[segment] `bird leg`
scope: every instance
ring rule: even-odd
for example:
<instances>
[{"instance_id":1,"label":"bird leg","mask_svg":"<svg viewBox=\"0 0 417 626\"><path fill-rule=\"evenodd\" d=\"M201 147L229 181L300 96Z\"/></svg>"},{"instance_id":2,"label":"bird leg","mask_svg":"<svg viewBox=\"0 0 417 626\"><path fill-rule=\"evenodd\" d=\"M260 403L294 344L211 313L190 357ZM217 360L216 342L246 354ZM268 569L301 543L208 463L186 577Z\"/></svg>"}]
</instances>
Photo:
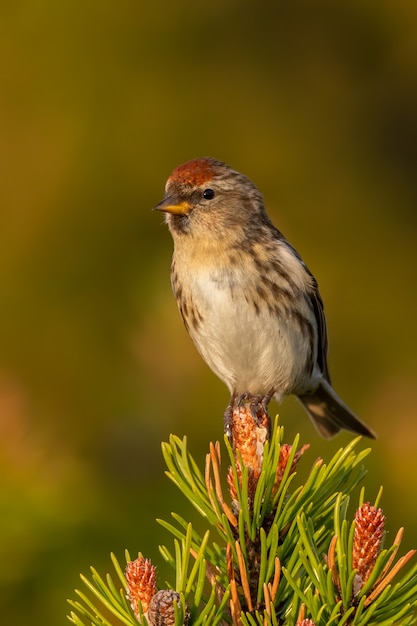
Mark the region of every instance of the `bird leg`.
<instances>
[{"instance_id":1,"label":"bird leg","mask_svg":"<svg viewBox=\"0 0 417 626\"><path fill-rule=\"evenodd\" d=\"M232 445L232 438L233 416L234 408L236 405L236 392L233 392L231 396L228 404L224 413L224 431L229 441Z\"/></svg>"},{"instance_id":2,"label":"bird leg","mask_svg":"<svg viewBox=\"0 0 417 626\"><path fill-rule=\"evenodd\" d=\"M270 439L271 427L271 421L268 412L268 406L270 401L274 394L272 389L268 394L264 395L249 396L249 405L254 422L259 429L266 429L266 440Z\"/></svg>"},{"instance_id":3,"label":"bird leg","mask_svg":"<svg viewBox=\"0 0 417 626\"><path fill-rule=\"evenodd\" d=\"M265 413L269 412L268 411L268 406L276 391L274 388L271 388L267 394L263 396L261 396L261 405Z\"/></svg>"}]
</instances>

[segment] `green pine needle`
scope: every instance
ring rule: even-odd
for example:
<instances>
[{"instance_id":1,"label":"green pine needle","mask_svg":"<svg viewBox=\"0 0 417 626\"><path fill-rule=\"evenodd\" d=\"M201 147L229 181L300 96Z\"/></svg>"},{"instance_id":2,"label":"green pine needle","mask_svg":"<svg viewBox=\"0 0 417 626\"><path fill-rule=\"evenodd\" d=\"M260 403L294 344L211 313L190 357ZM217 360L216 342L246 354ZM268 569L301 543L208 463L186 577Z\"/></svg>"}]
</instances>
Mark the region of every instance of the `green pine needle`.
<instances>
[{"instance_id":1,"label":"green pine needle","mask_svg":"<svg viewBox=\"0 0 417 626\"><path fill-rule=\"evenodd\" d=\"M301 454L298 434L290 447L285 448L286 462L278 482L277 471L281 459L284 431L275 420L269 440L263 449L263 462L254 490L249 469L226 440L226 458L231 468L229 478L234 484L233 497L215 475L217 456L209 458L209 480L206 467L202 472L188 450L187 439L171 435L162 448L169 478L192 504L207 526L202 536L180 515L173 513L171 521L157 520L171 538L172 548L160 546L160 554L172 569L172 580L167 586L179 594L180 602L173 604L175 626L182 626L188 609L190 616L190 626L225 626L232 623L231 609L241 611L239 619L242 626L296 626L299 613L311 619L316 626L352 626L393 625L410 626L417 622L417 566L403 569L398 566L389 580L385 578L398 561L398 545L378 550L369 577L364 583L352 565L355 546L355 521L349 519L349 504L353 492L367 474L363 462L370 450L355 451L361 438L355 438L325 463L320 459L314 463L304 484L300 484L294 468ZM129 588L124 569L115 556L110 554L115 576L101 576L93 567L89 578L81 576L85 591L75 590L77 600L68 600L72 609L67 619L76 626L107 626L147 624L139 597L136 618L130 606ZM362 486L359 497L359 508L365 502L365 491ZM380 507L382 487L375 499L375 508ZM211 529L215 529L218 542L213 541ZM253 611L247 610L248 592ZM125 552L126 564L132 560ZM232 594L231 575L235 590Z\"/></svg>"}]
</instances>

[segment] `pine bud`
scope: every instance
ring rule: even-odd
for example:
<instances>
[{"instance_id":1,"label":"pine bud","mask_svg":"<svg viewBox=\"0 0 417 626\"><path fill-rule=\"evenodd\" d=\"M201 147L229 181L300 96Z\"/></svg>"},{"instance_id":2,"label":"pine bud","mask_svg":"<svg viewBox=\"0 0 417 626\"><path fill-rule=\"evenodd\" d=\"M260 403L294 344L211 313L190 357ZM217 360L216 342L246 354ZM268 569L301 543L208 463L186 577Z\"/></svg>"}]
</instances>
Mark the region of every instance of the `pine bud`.
<instances>
[{"instance_id":1,"label":"pine bud","mask_svg":"<svg viewBox=\"0 0 417 626\"><path fill-rule=\"evenodd\" d=\"M276 472L276 477L274 487L274 493L278 490L279 486L281 483L288 464L292 449L292 446L289 444L281 444L280 450L279 459ZM295 454L291 465L290 474L295 472L300 458L309 447L309 444L304 444Z\"/></svg>"},{"instance_id":2,"label":"pine bud","mask_svg":"<svg viewBox=\"0 0 417 626\"><path fill-rule=\"evenodd\" d=\"M137 559L127 563L125 574L128 586L127 593L127 597L130 602L131 606L136 618L139 619L140 614L138 605L139 599L144 613L148 610L151 599L155 594L157 590L156 585L156 568L152 565L150 560L139 555Z\"/></svg>"},{"instance_id":3,"label":"pine bud","mask_svg":"<svg viewBox=\"0 0 417 626\"><path fill-rule=\"evenodd\" d=\"M269 419L264 409L261 415L261 406L254 397L249 396L233 407L232 422L232 436L233 448L236 460L239 454L244 465L248 467L257 478L260 474L263 457L264 444L268 437Z\"/></svg>"},{"instance_id":4,"label":"pine bud","mask_svg":"<svg viewBox=\"0 0 417 626\"><path fill-rule=\"evenodd\" d=\"M378 556L380 552L384 533L385 516L383 514L382 509L374 507L368 501L356 510L355 519L356 524L354 534L352 561L353 568L357 569L357 573L363 585L369 577L375 565Z\"/></svg>"},{"instance_id":5,"label":"pine bud","mask_svg":"<svg viewBox=\"0 0 417 626\"><path fill-rule=\"evenodd\" d=\"M234 405L232 415L232 442L238 480L240 484L243 471L241 463L248 468L248 492L249 504L253 501L262 466L264 448L265 442L269 436L270 422L269 417L262 403L259 398L248 395ZM229 490L233 503L234 508L238 509L237 491L234 481L233 471L229 470L228 479Z\"/></svg>"}]
</instances>

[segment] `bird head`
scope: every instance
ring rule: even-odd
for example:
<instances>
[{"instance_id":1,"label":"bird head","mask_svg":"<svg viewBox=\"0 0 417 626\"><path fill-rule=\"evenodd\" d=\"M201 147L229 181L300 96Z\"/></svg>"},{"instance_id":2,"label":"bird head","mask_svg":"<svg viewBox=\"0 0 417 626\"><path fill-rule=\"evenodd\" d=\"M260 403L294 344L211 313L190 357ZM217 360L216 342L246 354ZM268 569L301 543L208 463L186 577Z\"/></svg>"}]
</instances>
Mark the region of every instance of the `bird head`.
<instances>
[{"instance_id":1,"label":"bird head","mask_svg":"<svg viewBox=\"0 0 417 626\"><path fill-rule=\"evenodd\" d=\"M262 196L254 184L245 176L235 171L224 163L208 157L191 160L177 167L168 178L165 189L165 198L153 209L165 212L167 216L166 220L173 236L193 235L206 240L213 238L218 239L234 232L241 230L248 221L253 220L256 215L265 217Z\"/></svg>"}]
</instances>

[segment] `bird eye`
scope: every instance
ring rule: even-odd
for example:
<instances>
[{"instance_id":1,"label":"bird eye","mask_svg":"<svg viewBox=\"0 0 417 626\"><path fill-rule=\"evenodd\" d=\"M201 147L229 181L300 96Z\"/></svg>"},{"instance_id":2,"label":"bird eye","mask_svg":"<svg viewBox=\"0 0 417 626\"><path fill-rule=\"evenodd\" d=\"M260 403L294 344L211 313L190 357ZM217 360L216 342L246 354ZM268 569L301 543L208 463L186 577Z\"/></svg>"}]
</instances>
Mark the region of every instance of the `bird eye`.
<instances>
[{"instance_id":1,"label":"bird eye","mask_svg":"<svg viewBox=\"0 0 417 626\"><path fill-rule=\"evenodd\" d=\"M210 200L210 199L214 198L215 193L212 189L208 188L210 189L205 189L202 194L204 199Z\"/></svg>"}]
</instances>

